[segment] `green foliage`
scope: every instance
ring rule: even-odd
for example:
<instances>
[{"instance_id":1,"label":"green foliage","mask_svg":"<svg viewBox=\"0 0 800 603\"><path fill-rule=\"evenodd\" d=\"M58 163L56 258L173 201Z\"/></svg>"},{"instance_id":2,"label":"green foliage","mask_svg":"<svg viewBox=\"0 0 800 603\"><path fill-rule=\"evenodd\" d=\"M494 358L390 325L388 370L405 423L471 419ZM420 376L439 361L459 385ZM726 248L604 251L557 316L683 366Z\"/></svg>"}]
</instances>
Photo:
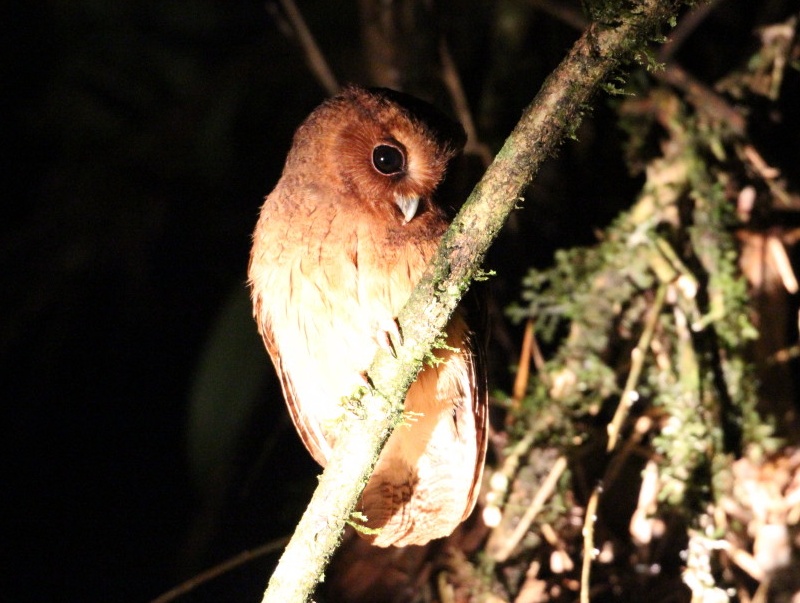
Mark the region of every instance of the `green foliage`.
<instances>
[{"instance_id":1,"label":"green foliage","mask_svg":"<svg viewBox=\"0 0 800 603\"><path fill-rule=\"evenodd\" d=\"M549 270L531 270L523 281L522 302L507 309L512 320L534 319L539 338L556 350L542 372L533 377L522 413L527 428L548 430L536 440L563 445L577 434L576 420L597 415L605 407L613 407L630 368L631 351L643 329L657 287L668 286L668 303L656 318L654 340L644 358L641 377L635 387L636 413L650 412L658 419L649 443L660 466L659 500L678 510L694 511L716 498L713 479L743 448L760 446L770 431L757 411L753 370L745 358L746 345L758 335L750 317L746 283L738 268L738 249L732 233L737 220L730 190L726 163L736 142L721 125L692 113L676 95L658 89L648 95L654 111L638 112L639 104L620 104L624 129L631 134L630 156L640 156L655 126L665 130L669 141L660 146L667 152L631 167L637 171L646 165L647 180L636 204L617 218L603 233L597 246L558 251Z\"/></svg>"},{"instance_id":2,"label":"green foliage","mask_svg":"<svg viewBox=\"0 0 800 603\"><path fill-rule=\"evenodd\" d=\"M445 333L440 333L435 340L434 344L430 352L426 353L423 358L423 364L434 367L438 366L444 363L447 359L436 353L439 350L447 351L455 353L459 352L459 348L452 346L447 343L447 339Z\"/></svg>"},{"instance_id":3,"label":"green foliage","mask_svg":"<svg viewBox=\"0 0 800 603\"><path fill-rule=\"evenodd\" d=\"M656 56L652 49L647 46L635 55L635 60L645 68L649 72L664 71L664 64L657 60ZM663 36L658 36L654 41L661 43L665 42L666 38Z\"/></svg>"},{"instance_id":4,"label":"green foliage","mask_svg":"<svg viewBox=\"0 0 800 603\"><path fill-rule=\"evenodd\" d=\"M480 282L486 281L497 274L495 270L477 270L472 280Z\"/></svg>"},{"instance_id":5,"label":"green foliage","mask_svg":"<svg viewBox=\"0 0 800 603\"><path fill-rule=\"evenodd\" d=\"M586 15L593 21L607 25L614 25L620 23L627 15L636 10L636 3L629 0L582 0L581 4Z\"/></svg>"}]
</instances>

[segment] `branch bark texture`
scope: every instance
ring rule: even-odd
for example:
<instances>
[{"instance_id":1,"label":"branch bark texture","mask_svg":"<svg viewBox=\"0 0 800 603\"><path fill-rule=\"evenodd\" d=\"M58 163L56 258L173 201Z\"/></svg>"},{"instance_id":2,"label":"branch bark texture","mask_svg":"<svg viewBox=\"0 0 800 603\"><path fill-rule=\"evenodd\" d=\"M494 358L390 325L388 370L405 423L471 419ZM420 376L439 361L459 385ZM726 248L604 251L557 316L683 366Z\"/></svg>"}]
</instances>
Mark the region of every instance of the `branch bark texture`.
<instances>
[{"instance_id":1,"label":"branch bark texture","mask_svg":"<svg viewBox=\"0 0 800 603\"><path fill-rule=\"evenodd\" d=\"M344 528L373 469L382 447L396 425L402 421L405 394L473 278L477 275L486 252L510 214L522 201L521 196L541 166L566 136L573 135L593 95L610 73L637 53L643 53L648 43L676 16L682 0L642 0L638 2L620 2L628 11L613 25L592 24L545 83L446 232L435 257L398 318L405 341L394 358L381 350L367 373L374 387L354 404L358 411L344 428L316 490L269 583L261 603L297 603L309 600L338 544Z\"/></svg>"}]
</instances>

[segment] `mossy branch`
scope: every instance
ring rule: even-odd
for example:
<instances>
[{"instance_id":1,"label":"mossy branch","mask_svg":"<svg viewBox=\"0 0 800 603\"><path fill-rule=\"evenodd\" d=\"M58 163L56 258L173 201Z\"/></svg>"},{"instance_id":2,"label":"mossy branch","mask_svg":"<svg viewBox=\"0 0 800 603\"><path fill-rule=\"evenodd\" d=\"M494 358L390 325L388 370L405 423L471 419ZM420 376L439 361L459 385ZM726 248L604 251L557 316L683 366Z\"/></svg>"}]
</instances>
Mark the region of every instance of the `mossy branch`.
<instances>
[{"instance_id":1,"label":"mossy branch","mask_svg":"<svg viewBox=\"0 0 800 603\"><path fill-rule=\"evenodd\" d=\"M341 538L341 534L374 467L381 448L402 417L405 394L470 283L479 272L485 253L512 211L518 207L521 196L546 158L550 157L563 139L574 134L591 97L613 70L644 49L676 15L681 1L641 0L632 11L616 20L617 26L591 25L554 72L549 76L443 238L435 257L398 318L405 339L395 358L381 350L367 373L374 387L359 402L366 412L345 424L317 488L267 587L262 603L297 603L309 600Z\"/></svg>"}]
</instances>

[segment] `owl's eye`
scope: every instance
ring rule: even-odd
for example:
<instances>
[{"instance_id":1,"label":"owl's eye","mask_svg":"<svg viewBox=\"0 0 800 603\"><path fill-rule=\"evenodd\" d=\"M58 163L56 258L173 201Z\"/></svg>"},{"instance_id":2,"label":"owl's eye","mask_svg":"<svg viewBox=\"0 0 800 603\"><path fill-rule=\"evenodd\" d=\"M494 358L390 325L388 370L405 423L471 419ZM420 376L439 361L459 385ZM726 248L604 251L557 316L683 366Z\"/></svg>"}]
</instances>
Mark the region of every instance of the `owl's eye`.
<instances>
[{"instance_id":1,"label":"owl's eye","mask_svg":"<svg viewBox=\"0 0 800 603\"><path fill-rule=\"evenodd\" d=\"M384 144L380 144L373 149L372 158L373 166L381 173L385 175L393 175L402 172L405 168L405 156L402 150L395 146Z\"/></svg>"}]
</instances>

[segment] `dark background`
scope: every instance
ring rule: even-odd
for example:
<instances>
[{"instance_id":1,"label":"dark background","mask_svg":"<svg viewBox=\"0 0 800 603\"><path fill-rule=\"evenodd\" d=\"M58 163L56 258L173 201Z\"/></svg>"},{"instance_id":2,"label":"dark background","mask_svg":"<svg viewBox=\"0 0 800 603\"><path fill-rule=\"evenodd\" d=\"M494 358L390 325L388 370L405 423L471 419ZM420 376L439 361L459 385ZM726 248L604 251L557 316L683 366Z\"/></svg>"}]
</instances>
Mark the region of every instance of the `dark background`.
<instances>
[{"instance_id":1,"label":"dark background","mask_svg":"<svg viewBox=\"0 0 800 603\"><path fill-rule=\"evenodd\" d=\"M9 3L3 10L7 33L2 37L2 170L0 367L3 407L3 568L0 601L146 601L202 568L290 532L314 486L316 469L287 422L280 393L250 317L244 282L250 236L261 200L277 180L293 129L326 95L307 69L302 52L275 3L258 1L156 0L75 0ZM591 242L594 234L634 197L642 179L630 177L622 160L621 134L604 98L578 135L541 174L525 210L517 213L486 263L500 274L494 279L493 387L508 387L506 368L513 361L518 329L502 322L501 308L515 297L518 280L529 264L545 265L558 247ZM517 9L524 27L512 45L495 19L496 3L457 1L440 8L440 16L485 141L495 149L543 81L578 33L520 1ZM711 82L740 65L755 48L754 27L786 18L797 2L732 0L720 4L678 57L700 79ZM362 56L357 4L308 0L298 4L340 80L368 83ZM788 72L783 97L750 127L762 153L797 185L799 96L797 72ZM258 600L275 557L251 563L182 600Z\"/></svg>"}]
</instances>

